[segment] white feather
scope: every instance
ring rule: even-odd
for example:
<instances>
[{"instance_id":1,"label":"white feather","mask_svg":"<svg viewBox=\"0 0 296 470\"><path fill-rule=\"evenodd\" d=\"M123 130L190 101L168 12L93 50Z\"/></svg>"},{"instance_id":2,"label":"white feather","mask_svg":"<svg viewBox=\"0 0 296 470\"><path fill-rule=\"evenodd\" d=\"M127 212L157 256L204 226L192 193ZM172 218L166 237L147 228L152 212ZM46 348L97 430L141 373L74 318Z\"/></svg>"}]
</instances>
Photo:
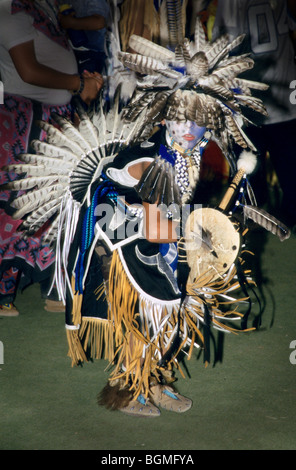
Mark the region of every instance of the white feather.
<instances>
[{"instance_id":1,"label":"white feather","mask_svg":"<svg viewBox=\"0 0 296 470\"><path fill-rule=\"evenodd\" d=\"M71 161L73 162L78 161L78 157L73 153L70 151L66 149L61 148L57 146L49 144L45 142L37 140L33 140L31 143L32 148L38 153L42 154L46 156L59 158L60 157L61 157L66 160Z\"/></svg>"},{"instance_id":2,"label":"white feather","mask_svg":"<svg viewBox=\"0 0 296 470\"><path fill-rule=\"evenodd\" d=\"M73 165L71 162L58 159L58 158L47 157L42 155L30 154L22 154L20 158L21 158L21 160L27 163L38 165L43 165L50 168L55 168L55 171L59 168L63 168L63 169L67 168L70 172L73 167Z\"/></svg>"},{"instance_id":3,"label":"white feather","mask_svg":"<svg viewBox=\"0 0 296 470\"><path fill-rule=\"evenodd\" d=\"M70 139L63 133L58 129L52 125L47 122L43 121L37 121L37 123L47 134L46 139L49 144L55 145L60 147L64 147L69 150L73 153L80 157L83 155L83 151L80 146Z\"/></svg>"},{"instance_id":4,"label":"white feather","mask_svg":"<svg viewBox=\"0 0 296 470\"><path fill-rule=\"evenodd\" d=\"M87 141L90 146L92 149L96 149L99 145L99 141L98 132L97 128L96 128L87 116L85 116L81 119L79 124L78 129L85 141Z\"/></svg>"},{"instance_id":5,"label":"white feather","mask_svg":"<svg viewBox=\"0 0 296 470\"><path fill-rule=\"evenodd\" d=\"M59 225L59 217L56 217L51 223L49 228L44 237L44 242L50 244L51 244L56 240L57 236L57 229Z\"/></svg>"},{"instance_id":6,"label":"white feather","mask_svg":"<svg viewBox=\"0 0 296 470\"><path fill-rule=\"evenodd\" d=\"M62 198L60 197L50 201L46 204L38 209L33 213L25 220L23 225L31 230L36 230L41 227L44 223L58 211L61 203Z\"/></svg>"},{"instance_id":7,"label":"white feather","mask_svg":"<svg viewBox=\"0 0 296 470\"><path fill-rule=\"evenodd\" d=\"M13 218L19 220L19 219L23 219L26 214L30 214L37 209L41 211L43 206L44 206L51 201L57 199L57 196L59 196L63 193L60 191L56 191L54 195L52 191L47 191L47 195L42 197L42 200L34 196L34 191L29 194L26 195L26 199L23 199L23 203L21 207L13 214Z\"/></svg>"},{"instance_id":8,"label":"white feather","mask_svg":"<svg viewBox=\"0 0 296 470\"><path fill-rule=\"evenodd\" d=\"M14 165L13 164L6 167L8 171L12 171L18 174L26 173L29 176L39 176L40 174L45 175L43 176L52 174L50 170L46 169L46 167L42 165L40 165L18 164Z\"/></svg>"},{"instance_id":9,"label":"white feather","mask_svg":"<svg viewBox=\"0 0 296 470\"><path fill-rule=\"evenodd\" d=\"M20 180L16 180L12 182L7 184L7 188L17 191L21 190L25 191L31 189L35 187L41 188L42 187L47 187L54 183L62 184L66 186L69 182L69 176L59 176L55 175L49 176L44 175L46 176L28 177Z\"/></svg>"},{"instance_id":10,"label":"white feather","mask_svg":"<svg viewBox=\"0 0 296 470\"><path fill-rule=\"evenodd\" d=\"M175 56L173 52L168 49L158 45L147 39L134 34L129 38L129 46L133 49L139 54L144 55L169 62L174 60Z\"/></svg>"},{"instance_id":11,"label":"white feather","mask_svg":"<svg viewBox=\"0 0 296 470\"><path fill-rule=\"evenodd\" d=\"M71 140L77 144L83 151L83 153L87 153L91 151L91 146L85 140L82 136L80 132L76 129L72 123L71 123L66 119L57 114L53 114L53 118L56 122L61 128L63 133Z\"/></svg>"},{"instance_id":12,"label":"white feather","mask_svg":"<svg viewBox=\"0 0 296 470\"><path fill-rule=\"evenodd\" d=\"M50 193L52 198L52 192L59 193L64 190L64 186L56 184L57 185L54 185L49 188L48 187L28 192L17 198L11 203L11 206L17 209L19 209L28 204L31 202L35 203L36 200L41 206L41 204L44 200L45 197L46 199Z\"/></svg>"}]
</instances>

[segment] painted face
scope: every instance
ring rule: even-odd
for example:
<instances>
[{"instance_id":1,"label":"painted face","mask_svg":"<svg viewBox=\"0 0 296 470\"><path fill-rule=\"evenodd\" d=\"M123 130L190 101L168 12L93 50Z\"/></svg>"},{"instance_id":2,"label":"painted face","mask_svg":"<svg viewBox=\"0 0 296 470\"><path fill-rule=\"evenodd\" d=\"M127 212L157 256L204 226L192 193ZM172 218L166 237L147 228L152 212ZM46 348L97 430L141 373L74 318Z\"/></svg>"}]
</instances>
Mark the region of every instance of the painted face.
<instances>
[{"instance_id":1,"label":"painted face","mask_svg":"<svg viewBox=\"0 0 296 470\"><path fill-rule=\"evenodd\" d=\"M195 122L189 121L184 122L174 121L166 121L166 126L169 133L176 143L181 146L185 150L192 150L200 139L201 139L206 131L206 127L199 127Z\"/></svg>"}]
</instances>

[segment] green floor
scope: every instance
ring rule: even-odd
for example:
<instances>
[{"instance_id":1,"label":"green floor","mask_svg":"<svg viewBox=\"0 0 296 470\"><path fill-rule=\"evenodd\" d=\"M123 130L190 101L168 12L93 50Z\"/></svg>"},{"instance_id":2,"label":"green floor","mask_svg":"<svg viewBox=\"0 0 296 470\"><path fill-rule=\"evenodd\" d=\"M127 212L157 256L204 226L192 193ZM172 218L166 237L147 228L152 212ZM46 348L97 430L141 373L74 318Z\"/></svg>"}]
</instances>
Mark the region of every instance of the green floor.
<instances>
[{"instance_id":1,"label":"green floor","mask_svg":"<svg viewBox=\"0 0 296 470\"><path fill-rule=\"evenodd\" d=\"M161 417L149 420L128 417L118 412L110 412L97 406L95 397L107 380L106 361L90 363L78 368L72 368L67 353L63 314L44 312L37 286L32 286L17 298L17 305L21 313L17 318L0 318L0 340L4 347L4 364L0 365L0 449L13 450L154 450L277 450L296 449L296 366L289 361L294 350L289 347L296 338L296 236L283 243L273 236L268 236L261 248L262 237L259 232L255 237L255 250L263 249L259 265L263 291L266 302L261 329L254 333L236 336L226 335L223 342L223 359L205 369L201 358L197 355L187 364L190 377L178 380L179 391L193 399L194 406L185 416L163 411Z\"/></svg>"}]
</instances>

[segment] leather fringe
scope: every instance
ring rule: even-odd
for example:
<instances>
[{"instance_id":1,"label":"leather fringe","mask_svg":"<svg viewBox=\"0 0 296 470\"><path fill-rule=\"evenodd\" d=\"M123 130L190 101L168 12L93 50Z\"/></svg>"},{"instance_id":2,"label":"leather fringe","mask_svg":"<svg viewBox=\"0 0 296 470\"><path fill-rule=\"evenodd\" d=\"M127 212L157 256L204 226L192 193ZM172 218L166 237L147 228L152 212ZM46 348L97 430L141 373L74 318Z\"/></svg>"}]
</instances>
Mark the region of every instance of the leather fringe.
<instances>
[{"instance_id":1,"label":"leather fringe","mask_svg":"<svg viewBox=\"0 0 296 470\"><path fill-rule=\"evenodd\" d=\"M72 276L71 281L71 286L73 295L72 308L72 320L74 325L80 325L81 323L81 308L83 299L83 295L82 295L75 291L75 278L76 277Z\"/></svg>"},{"instance_id":2,"label":"leather fringe","mask_svg":"<svg viewBox=\"0 0 296 470\"><path fill-rule=\"evenodd\" d=\"M83 295L75 292L75 279L73 275L71 280L72 292L73 292L72 311L72 323L74 327L67 328L67 339L69 348L68 355L72 360L72 366L77 365L83 362L87 362L87 357L99 359L113 360L114 350L113 328L109 321L103 319L91 317L82 317L81 312L81 308L83 299ZM104 292L103 286L99 286L96 292L99 298Z\"/></svg>"},{"instance_id":3,"label":"leather fringe","mask_svg":"<svg viewBox=\"0 0 296 470\"><path fill-rule=\"evenodd\" d=\"M223 331L235 333L242 331L225 324L225 320L232 320L234 316L238 319L241 315L232 304L238 304L246 299L235 300L226 296L230 292L239 289L240 285L237 281L235 268L227 277L213 283L211 277L205 275L191 283L187 283L187 294L194 300L193 304L184 303L180 320L180 331L181 339L178 349L173 354L165 368L159 366L159 360L170 346L176 334L178 322L178 305L169 307L164 304L160 315L160 305L142 297L133 286L124 269L119 253L114 251L110 268L108 296L109 316L107 320L83 317L79 330L67 330L69 346L69 354L74 365L85 360L88 354L95 359L103 358L108 360L113 369L109 378L109 383L102 396L109 393L111 387L113 395L120 394L117 386L120 382L120 391L128 391L135 400L141 393L148 398L151 380L162 381L164 369L176 369L184 376L177 358L180 351L186 348L190 360L195 346L205 347L205 338L201 328L205 321L205 301L211 312L209 319L211 326ZM152 326L159 317L166 320L153 330ZM224 314L220 309L221 303L225 305L229 303L231 307ZM203 294L206 286L212 295L205 298ZM113 397L110 403L103 405L114 409L112 402L118 400ZM122 393L123 401L128 394ZM124 406L120 398L120 406ZM222 301L217 299L222 295ZM223 302L223 294L226 295ZM101 397L100 401L105 402Z\"/></svg>"},{"instance_id":4,"label":"leather fringe","mask_svg":"<svg viewBox=\"0 0 296 470\"><path fill-rule=\"evenodd\" d=\"M84 317L81 324L80 333L80 337L82 341L83 347L84 350L88 350L91 357L95 359L102 359L112 361L114 356L114 339L113 330L112 326L108 320L104 320L95 318L88 318Z\"/></svg>"},{"instance_id":5,"label":"leather fringe","mask_svg":"<svg viewBox=\"0 0 296 470\"><path fill-rule=\"evenodd\" d=\"M126 274L118 253L114 251L110 268L109 287L110 322L114 327L116 363L115 368L110 377L110 381L124 380L125 385L129 384L135 400L141 394L148 398L151 377L161 377L161 369L158 365L159 359L168 346L168 342L174 334L178 319L178 308L169 312L165 304L163 308L162 317L168 316L167 320L155 336L151 330L151 319L156 311L159 315L159 304L155 307L152 302L142 298L132 285ZM177 361L173 364L178 367ZM121 368L124 363L124 372ZM172 361L176 360L174 355Z\"/></svg>"},{"instance_id":6,"label":"leather fringe","mask_svg":"<svg viewBox=\"0 0 296 470\"><path fill-rule=\"evenodd\" d=\"M114 334L112 326L108 320L93 318L88 318L84 317L80 326L79 329L67 329L67 339L69 348L68 355L72 360L72 366L77 365L83 362L87 362L88 358L97 359L102 359L112 361L114 357Z\"/></svg>"},{"instance_id":7,"label":"leather fringe","mask_svg":"<svg viewBox=\"0 0 296 470\"><path fill-rule=\"evenodd\" d=\"M83 362L87 362L87 358L84 350L81 344L81 340L79 336L79 330L66 329L66 333L69 350L68 351L68 356L71 358L72 362L72 366L78 365L79 364Z\"/></svg>"}]
</instances>

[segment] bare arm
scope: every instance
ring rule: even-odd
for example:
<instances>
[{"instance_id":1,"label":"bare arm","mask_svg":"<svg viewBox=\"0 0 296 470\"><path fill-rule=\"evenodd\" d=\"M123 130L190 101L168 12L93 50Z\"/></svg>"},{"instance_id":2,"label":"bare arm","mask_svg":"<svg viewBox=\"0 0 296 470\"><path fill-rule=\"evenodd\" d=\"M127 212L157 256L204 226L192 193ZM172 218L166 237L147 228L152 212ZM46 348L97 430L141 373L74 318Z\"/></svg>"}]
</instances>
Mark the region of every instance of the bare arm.
<instances>
[{"instance_id":1,"label":"bare arm","mask_svg":"<svg viewBox=\"0 0 296 470\"><path fill-rule=\"evenodd\" d=\"M71 91L75 91L79 89L80 85L80 78L78 74L76 75L69 74L55 70L37 61L33 41L29 41L11 48L9 52L16 69L22 80L29 84L52 89L63 89ZM87 77L85 80L85 86L83 91L80 96L87 103L94 99L102 85L95 77Z\"/></svg>"},{"instance_id":2,"label":"bare arm","mask_svg":"<svg viewBox=\"0 0 296 470\"><path fill-rule=\"evenodd\" d=\"M152 243L170 243L177 242L178 240L177 230L178 226L178 222L167 219L166 214L155 204L150 204L143 201L144 213L144 235L146 239Z\"/></svg>"}]
</instances>

